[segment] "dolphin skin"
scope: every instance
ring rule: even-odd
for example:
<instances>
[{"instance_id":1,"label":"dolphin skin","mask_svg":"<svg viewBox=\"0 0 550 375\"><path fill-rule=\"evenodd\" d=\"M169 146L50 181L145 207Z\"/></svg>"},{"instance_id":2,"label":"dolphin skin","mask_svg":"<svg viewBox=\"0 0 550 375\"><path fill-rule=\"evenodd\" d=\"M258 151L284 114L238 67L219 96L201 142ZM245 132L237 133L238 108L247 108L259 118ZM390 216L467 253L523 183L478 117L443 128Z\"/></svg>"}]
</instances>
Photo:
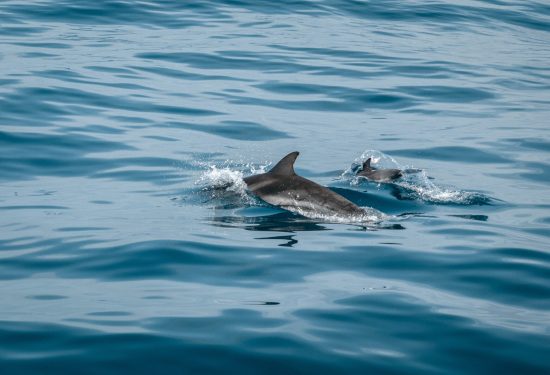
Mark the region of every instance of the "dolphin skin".
<instances>
[{"instance_id":1,"label":"dolphin skin","mask_svg":"<svg viewBox=\"0 0 550 375\"><path fill-rule=\"evenodd\" d=\"M320 217L359 218L367 217L367 212L344 197L327 188L296 174L294 170L294 163L300 152L292 152L280 160L269 172L243 178L250 192L269 204L310 217Z\"/></svg>"},{"instance_id":2,"label":"dolphin skin","mask_svg":"<svg viewBox=\"0 0 550 375\"><path fill-rule=\"evenodd\" d=\"M363 164L362 168L357 174L357 176L364 177L370 180L374 181L385 182L389 182L395 180L399 178L403 175L402 171L398 169L376 169L372 168L370 164L371 162L371 158L368 158Z\"/></svg>"}]
</instances>

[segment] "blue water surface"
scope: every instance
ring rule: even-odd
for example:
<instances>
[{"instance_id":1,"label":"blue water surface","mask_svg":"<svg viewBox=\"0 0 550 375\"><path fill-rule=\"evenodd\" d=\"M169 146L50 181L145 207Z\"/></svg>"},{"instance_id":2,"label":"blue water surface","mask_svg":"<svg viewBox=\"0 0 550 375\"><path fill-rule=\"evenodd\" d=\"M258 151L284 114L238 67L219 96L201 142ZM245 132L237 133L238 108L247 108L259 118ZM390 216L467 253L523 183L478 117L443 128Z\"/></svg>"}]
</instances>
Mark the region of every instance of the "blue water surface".
<instances>
[{"instance_id":1,"label":"blue water surface","mask_svg":"<svg viewBox=\"0 0 550 375\"><path fill-rule=\"evenodd\" d=\"M5 0L0 2L0 374L162 374L166 373L289 374L351 373L396 374L550 374L550 4L545 0L376 1L334 0L258 1ZM359 205L384 213L382 222L365 224L306 218L267 205L246 193L239 178L267 169L288 152L300 150L296 172L342 194ZM370 156L379 165L409 170L396 184L379 184L355 179L353 169Z\"/></svg>"}]
</instances>

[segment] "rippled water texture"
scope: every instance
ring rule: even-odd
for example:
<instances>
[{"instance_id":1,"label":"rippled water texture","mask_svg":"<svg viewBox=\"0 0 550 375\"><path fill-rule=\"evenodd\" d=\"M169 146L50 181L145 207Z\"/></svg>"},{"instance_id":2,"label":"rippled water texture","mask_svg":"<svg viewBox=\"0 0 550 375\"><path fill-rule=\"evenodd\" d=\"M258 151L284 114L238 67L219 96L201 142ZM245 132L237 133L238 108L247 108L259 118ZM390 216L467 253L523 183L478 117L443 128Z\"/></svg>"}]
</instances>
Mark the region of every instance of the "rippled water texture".
<instances>
[{"instance_id":1,"label":"rippled water texture","mask_svg":"<svg viewBox=\"0 0 550 375\"><path fill-rule=\"evenodd\" d=\"M6 0L0 2L0 374L312 373L550 374L550 191L550 4L546 1L501 0L419 1L252 1ZM297 173L333 189L360 206L383 213L385 220L368 225L302 217L267 205L245 191L241 177L267 170L288 152L298 150ZM369 156L381 167L405 169L404 177L392 184L379 184L356 178L353 172Z\"/></svg>"}]
</instances>

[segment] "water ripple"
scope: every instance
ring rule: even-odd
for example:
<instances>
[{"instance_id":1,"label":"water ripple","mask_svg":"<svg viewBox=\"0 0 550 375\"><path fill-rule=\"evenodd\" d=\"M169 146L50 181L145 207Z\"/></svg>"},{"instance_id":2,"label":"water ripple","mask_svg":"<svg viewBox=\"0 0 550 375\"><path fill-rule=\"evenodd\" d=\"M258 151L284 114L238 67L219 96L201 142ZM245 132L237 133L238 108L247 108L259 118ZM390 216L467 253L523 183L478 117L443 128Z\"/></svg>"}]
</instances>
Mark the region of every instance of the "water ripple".
<instances>
[{"instance_id":1,"label":"water ripple","mask_svg":"<svg viewBox=\"0 0 550 375\"><path fill-rule=\"evenodd\" d=\"M550 5L542 0L397 1L297 0L275 3L261 0L181 1L76 0L0 1L0 269L0 367L6 374L217 373L426 373L431 374L548 373L550 291L549 224L549 169ZM296 173L330 188L358 205L382 211L386 220L372 225L340 223L303 217L268 205L248 193L241 177L269 170L286 152L302 151ZM378 168L402 168L404 177L391 183L376 183L355 175L368 156Z\"/></svg>"}]
</instances>

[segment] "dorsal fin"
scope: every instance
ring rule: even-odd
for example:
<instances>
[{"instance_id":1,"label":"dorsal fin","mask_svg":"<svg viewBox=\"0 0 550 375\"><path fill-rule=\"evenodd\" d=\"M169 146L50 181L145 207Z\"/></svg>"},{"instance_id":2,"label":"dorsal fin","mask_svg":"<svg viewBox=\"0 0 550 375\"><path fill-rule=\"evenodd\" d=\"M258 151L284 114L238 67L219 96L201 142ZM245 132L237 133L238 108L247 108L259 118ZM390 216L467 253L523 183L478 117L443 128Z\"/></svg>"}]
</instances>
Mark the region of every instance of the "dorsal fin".
<instances>
[{"instance_id":1,"label":"dorsal fin","mask_svg":"<svg viewBox=\"0 0 550 375\"><path fill-rule=\"evenodd\" d=\"M281 159L269 172L270 173L280 175L293 175L295 174L293 166L295 161L299 154L296 150L295 152L290 153Z\"/></svg>"},{"instance_id":2,"label":"dorsal fin","mask_svg":"<svg viewBox=\"0 0 550 375\"><path fill-rule=\"evenodd\" d=\"M362 170L364 171L368 171L372 169L370 164L371 162L371 158L369 157L363 164Z\"/></svg>"}]
</instances>

